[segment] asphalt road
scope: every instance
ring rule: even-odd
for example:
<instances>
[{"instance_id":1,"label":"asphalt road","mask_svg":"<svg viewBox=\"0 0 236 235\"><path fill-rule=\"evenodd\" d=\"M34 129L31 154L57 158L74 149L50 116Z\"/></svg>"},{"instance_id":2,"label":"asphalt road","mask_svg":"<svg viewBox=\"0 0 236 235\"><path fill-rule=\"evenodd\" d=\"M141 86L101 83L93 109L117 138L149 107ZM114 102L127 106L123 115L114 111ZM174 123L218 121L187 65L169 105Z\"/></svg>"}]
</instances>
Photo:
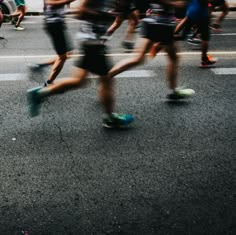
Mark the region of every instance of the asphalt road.
<instances>
[{"instance_id":1,"label":"asphalt road","mask_svg":"<svg viewBox=\"0 0 236 235\"><path fill-rule=\"evenodd\" d=\"M181 59L179 77L179 85L184 85L195 90L197 95L185 102L171 103L166 101L165 97L168 91L165 79L166 56L161 54L144 65L134 68L131 73L116 78L116 111L134 114L136 119L132 126L125 130L106 130L101 127L102 108L97 100L96 82L94 78L90 87L50 98L43 106L39 116L32 119L28 114L26 99L26 90L40 84L28 80L27 63L41 61L55 54L49 40L42 27L42 17L27 17L24 23L26 31L17 33L10 24L4 24L0 32L8 41L0 41L0 102L1 106L0 117L0 234L7 235L21 234L22 229L30 234L60 235L79 234L150 234L179 235L204 234L209 235L236 234L235 219L235 153L236 125L235 121L236 53L236 35L235 24L236 14L232 13L224 23L224 33L212 35L210 48L211 54L218 57L217 68L221 68L224 74L217 74L217 70L199 69L200 53L184 42L180 43ZM130 55L123 52L120 46L124 26L116 32L111 43L111 59L116 62ZM59 77L70 76L73 61L68 61L64 70ZM79 24L73 20L68 21L69 32L74 35ZM35 77L45 79L49 71L47 69L43 75L34 74Z\"/></svg>"}]
</instances>

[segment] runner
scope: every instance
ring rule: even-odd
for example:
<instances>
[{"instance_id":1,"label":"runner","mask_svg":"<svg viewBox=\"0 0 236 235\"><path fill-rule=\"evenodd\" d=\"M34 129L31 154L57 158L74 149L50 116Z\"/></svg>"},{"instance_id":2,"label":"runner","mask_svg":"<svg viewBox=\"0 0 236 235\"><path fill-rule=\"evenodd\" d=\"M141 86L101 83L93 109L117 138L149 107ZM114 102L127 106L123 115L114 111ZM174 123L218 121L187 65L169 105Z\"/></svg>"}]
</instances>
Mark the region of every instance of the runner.
<instances>
[{"instance_id":1,"label":"runner","mask_svg":"<svg viewBox=\"0 0 236 235\"><path fill-rule=\"evenodd\" d=\"M44 63L38 64L33 64L29 65L29 69L33 72L37 72L42 70L46 66L52 65L52 69L50 74L47 80L44 84L46 86L54 81L63 68L65 62L69 56L73 48L71 44L72 44L68 36L66 27L65 22L65 5L66 5L76 0L45 0L44 3L45 25L45 29L49 36L52 42L54 48L57 54L57 57L51 60ZM40 81L37 81L38 76L30 76L30 79L34 80L38 82L42 82L40 77Z\"/></svg>"},{"instance_id":2,"label":"runner","mask_svg":"<svg viewBox=\"0 0 236 235\"><path fill-rule=\"evenodd\" d=\"M26 13L26 11L25 0L14 0L17 7L16 11L10 15L12 18L16 18L15 29L15 30L20 31L24 30L24 28L20 26L20 24L22 21Z\"/></svg>"},{"instance_id":3,"label":"runner","mask_svg":"<svg viewBox=\"0 0 236 235\"><path fill-rule=\"evenodd\" d=\"M119 28L123 21L128 20L128 26L125 33L124 40L122 41L122 45L124 49L128 52L132 51L134 47L134 41L135 29L138 25L139 21L138 13L135 6L133 2L133 0L116 0L115 7L115 12L118 12L119 14L114 21L107 31L107 35L111 35Z\"/></svg>"},{"instance_id":4,"label":"runner","mask_svg":"<svg viewBox=\"0 0 236 235\"><path fill-rule=\"evenodd\" d=\"M114 18L108 11L104 11L105 8L104 3L96 0L81 0L79 8L80 13L78 17L80 20L80 26L79 37L82 41L81 45L83 50L84 54L76 63L72 73L72 77L55 81L54 83L46 87L38 87L27 91L30 115L33 117L39 114L40 105L44 100L44 98L53 95L77 88L81 88L86 85L88 80L86 78L90 72L99 75L100 85L101 87L100 100L104 106L105 116L103 120L103 126L109 128L117 128L126 126L134 120L133 116L128 114L119 114L113 113L114 99L114 81L107 76L111 66L110 62L105 55L107 47L103 42L104 40L103 35L105 34L109 24Z\"/></svg>"},{"instance_id":5,"label":"runner","mask_svg":"<svg viewBox=\"0 0 236 235\"><path fill-rule=\"evenodd\" d=\"M208 51L210 37L209 26L208 1L206 0L192 0L189 5L187 11L186 17L178 24L175 30L175 38L178 40L184 40L190 31L193 26L196 26L198 31L201 36L201 60L200 67L202 68L206 68L213 67L217 60L207 55ZM184 30L183 34L179 35L178 35L181 30Z\"/></svg>"},{"instance_id":6,"label":"runner","mask_svg":"<svg viewBox=\"0 0 236 235\"><path fill-rule=\"evenodd\" d=\"M176 7L182 6L182 2L177 2L165 0L153 0L149 10L147 17L142 20L142 36L135 45L137 45L134 51L136 55L132 58L122 60L112 68L109 74L112 77L132 67L140 64L144 61L146 53L147 53L153 44L158 44L158 50L164 49L167 53L169 59L169 63L167 67L167 74L168 84L170 91L166 98L174 100L182 99L186 98L192 95L195 92L191 89L182 89L177 87L178 60L177 49L175 44L173 35L175 23L175 20L173 8Z\"/></svg>"},{"instance_id":7,"label":"runner","mask_svg":"<svg viewBox=\"0 0 236 235\"><path fill-rule=\"evenodd\" d=\"M222 22L225 18L229 11L229 7L227 1L225 0L211 0L209 1L210 9L210 15L211 17L211 13L217 8L219 8L221 10L221 14L215 19L214 23L210 25L210 28L214 30L215 31L221 31L221 24Z\"/></svg>"}]
</instances>

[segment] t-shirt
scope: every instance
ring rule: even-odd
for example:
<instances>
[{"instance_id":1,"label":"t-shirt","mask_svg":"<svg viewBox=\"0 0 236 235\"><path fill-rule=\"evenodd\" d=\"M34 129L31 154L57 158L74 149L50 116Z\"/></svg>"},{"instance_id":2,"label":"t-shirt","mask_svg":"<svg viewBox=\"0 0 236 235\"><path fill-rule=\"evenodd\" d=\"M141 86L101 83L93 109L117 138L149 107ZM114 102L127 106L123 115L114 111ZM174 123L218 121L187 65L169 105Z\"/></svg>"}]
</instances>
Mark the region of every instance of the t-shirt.
<instances>
[{"instance_id":1,"label":"t-shirt","mask_svg":"<svg viewBox=\"0 0 236 235\"><path fill-rule=\"evenodd\" d=\"M186 14L188 18L192 20L194 22L198 22L203 20L207 18L208 18L208 8L207 4L203 4L198 0L191 0L191 1L188 6L187 10L187 14Z\"/></svg>"}]
</instances>

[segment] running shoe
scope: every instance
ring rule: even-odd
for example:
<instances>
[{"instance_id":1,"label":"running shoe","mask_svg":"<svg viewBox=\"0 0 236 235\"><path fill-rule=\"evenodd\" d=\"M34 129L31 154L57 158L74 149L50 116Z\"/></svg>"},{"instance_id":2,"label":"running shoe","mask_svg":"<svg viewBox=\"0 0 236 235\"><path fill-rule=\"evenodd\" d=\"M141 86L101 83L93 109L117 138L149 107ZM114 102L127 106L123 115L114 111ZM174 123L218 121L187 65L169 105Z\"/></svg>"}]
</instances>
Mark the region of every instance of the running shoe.
<instances>
[{"instance_id":1,"label":"running shoe","mask_svg":"<svg viewBox=\"0 0 236 235\"><path fill-rule=\"evenodd\" d=\"M4 19L4 22L9 22L13 19L12 18L9 14L5 14L3 15Z\"/></svg>"},{"instance_id":2,"label":"running shoe","mask_svg":"<svg viewBox=\"0 0 236 235\"><path fill-rule=\"evenodd\" d=\"M103 126L107 128L120 128L128 126L128 125L134 121L134 117L132 115L128 114L122 114L112 113L108 118L104 118L103 121Z\"/></svg>"},{"instance_id":3,"label":"running shoe","mask_svg":"<svg viewBox=\"0 0 236 235\"><path fill-rule=\"evenodd\" d=\"M122 42L122 46L127 52L131 52L134 48L134 43L130 41L124 41Z\"/></svg>"},{"instance_id":4,"label":"running shoe","mask_svg":"<svg viewBox=\"0 0 236 235\"><path fill-rule=\"evenodd\" d=\"M181 88L176 88L173 92L167 95L167 99L172 100L176 100L185 99L190 97L195 94L195 91L193 89Z\"/></svg>"},{"instance_id":5,"label":"running shoe","mask_svg":"<svg viewBox=\"0 0 236 235\"><path fill-rule=\"evenodd\" d=\"M209 54L205 59L201 61L200 67L203 68L209 68L214 67L214 66L217 61L217 59L212 57L213 56L209 56Z\"/></svg>"},{"instance_id":6,"label":"running shoe","mask_svg":"<svg viewBox=\"0 0 236 235\"><path fill-rule=\"evenodd\" d=\"M44 82L44 78L45 72L44 68L47 66L43 64L34 64L32 63L27 65L28 69L28 76L30 81L32 81L40 83Z\"/></svg>"},{"instance_id":7,"label":"running shoe","mask_svg":"<svg viewBox=\"0 0 236 235\"><path fill-rule=\"evenodd\" d=\"M192 45L196 46L200 46L201 44L201 40L199 38L193 37L195 38L188 38L187 42Z\"/></svg>"},{"instance_id":8,"label":"running shoe","mask_svg":"<svg viewBox=\"0 0 236 235\"><path fill-rule=\"evenodd\" d=\"M209 28L216 32L220 32L224 31L222 30L220 25L215 23L215 24L210 25Z\"/></svg>"},{"instance_id":9,"label":"running shoe","mask_svg":"<svg viewBox=\"0 0 236 235\"><path fill-rule=\"evenodd\" d=\"M43 67L45 67L40 64L35 64L31 63L33 64L28 64L28 68L32 71L36 72L42 69Z\"/></svg>"},{"instance_id":10,"label":"running shoe","mask_svg":"<svg viewBox=\"0 0 236 235\"><path fill-rule=\"evenodd\" d=\"M13 28L18 31L23 31L25 29L23 27L20 26Z\"/></svg>"},{"instance_id":11,"label":"running shoe","mask_svg":"<svg viewBox=\"0 0 236 235\"><path fill-rule=\"evenodd\" d=\"M39 91L40 90L42 89L42 86L34 88L33 88L27 91L27 97L29 108L29 112L31 117L34 117L38 115L39 113L40 105L42 101L42 97L40 96Z\"/></svg>"}]
</instances>

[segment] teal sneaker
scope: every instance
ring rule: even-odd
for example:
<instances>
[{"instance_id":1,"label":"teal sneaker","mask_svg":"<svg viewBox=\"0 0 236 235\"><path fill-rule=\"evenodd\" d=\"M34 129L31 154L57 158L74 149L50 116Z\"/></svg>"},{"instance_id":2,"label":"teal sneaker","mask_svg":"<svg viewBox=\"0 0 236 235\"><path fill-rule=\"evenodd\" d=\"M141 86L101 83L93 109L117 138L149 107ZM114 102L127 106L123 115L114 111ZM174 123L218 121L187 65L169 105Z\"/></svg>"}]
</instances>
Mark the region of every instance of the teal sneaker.
<instances>
[{"instance_id":1,"label":"teal sneaker","mask_svg":"<svg viewBox=\"0 0 236 235\"><path fill-rule=\"evenodd\" d=\"M42 101L42 96L41 98L38 92L38 91L42 89L42 86L39 87L33 88L27 91L27 97L29 108L29 112L31 117L34 117L38 115L39 113L40 105Z\"/></svg>"},{"instance_id":2,"label":"teal sneaker","mask_svg":"<svg viewBox=\"0 0 236 235\"><path fill-rule=\"evenodd\" d=\"M193 89L177 88L173 91L173 92L167 95L167 99L172 100L176 100L185 99L190 97L195 94L195 91Z\"/></svg>"},{"instance_id":3,"label":"teal sneaker","mask_svg":"<svg viewBox=\"0 0 236 235\"><path fill-rule=\"evenodd\" d=\"M103 126L107 128L120 128L128 126L128 125L134 121L134 119L133 115L127 114L122 114L112 113L108 118L104 118L103 121Z\"/></svg>"}]
</instances>

